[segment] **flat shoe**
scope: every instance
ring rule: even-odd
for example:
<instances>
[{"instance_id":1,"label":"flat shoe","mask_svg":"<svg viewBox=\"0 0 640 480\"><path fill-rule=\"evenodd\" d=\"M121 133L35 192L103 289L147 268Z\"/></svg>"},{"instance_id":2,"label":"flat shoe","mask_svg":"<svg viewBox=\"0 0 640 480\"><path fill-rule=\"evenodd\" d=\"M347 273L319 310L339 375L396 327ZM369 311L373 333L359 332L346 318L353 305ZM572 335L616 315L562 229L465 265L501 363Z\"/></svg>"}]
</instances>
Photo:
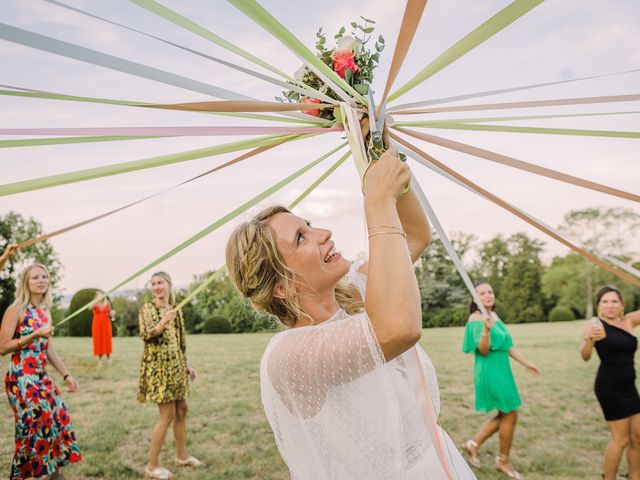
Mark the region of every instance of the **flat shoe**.
<instances>
[{"instance_id":1,"label":"flat shoe","mask_svg":"<svg viewBox=\"0 0 640 480\"><path fill-rule=\"evenodd\" d=\"M203 466L203 463L198 459L195 457L191 456L186 459L182 460L178 458L177 457L175 461L177 466L182 466L199 467Z\"/></svg>"},{"instance_id":2,"label":"flat shoe","mask_svg":"<svg viewBox=\"0 0 640 480\"><path fill-rule=\"evenodd\" d=\"M170 480L174 475L168 470L162 467L158 467L152 470L145 466L145 476L148 477L160 480Z\"/></svg>"}]
</instances>

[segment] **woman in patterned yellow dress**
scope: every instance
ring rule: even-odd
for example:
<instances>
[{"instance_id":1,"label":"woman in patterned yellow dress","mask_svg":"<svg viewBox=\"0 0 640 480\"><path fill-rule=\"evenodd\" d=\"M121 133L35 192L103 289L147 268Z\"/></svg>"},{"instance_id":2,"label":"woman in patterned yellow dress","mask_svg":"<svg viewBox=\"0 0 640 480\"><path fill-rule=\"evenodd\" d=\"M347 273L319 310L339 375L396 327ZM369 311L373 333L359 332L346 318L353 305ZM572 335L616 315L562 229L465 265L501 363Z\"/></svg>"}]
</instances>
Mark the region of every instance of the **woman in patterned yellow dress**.
<instances>
[{"instance_id":1,"label":"woman in patterned yellow dress","mask_svg":"<svg viewBox=\"0 0 640 480\"><path fill-rule=\"evenodd\" d=\"M159 405L159 417L153 428L145 475L152 478L163 479L172 478L172 472L160 466L159 456L168 429L172 422L177 451L176 466L201 466L202 464L197 458L188 455L186 448L186 427L187 399L189 392L189 380L194 381L197 373L187 364L184 320L180 308L176 311L171 279L166 272L156 272L151 278L151 289L154 299L142 305L139 311L140 335L144 342L144 348L141 365L138 393L137 397L140 402L152 402Z\"/></svg>"}]
</instances>

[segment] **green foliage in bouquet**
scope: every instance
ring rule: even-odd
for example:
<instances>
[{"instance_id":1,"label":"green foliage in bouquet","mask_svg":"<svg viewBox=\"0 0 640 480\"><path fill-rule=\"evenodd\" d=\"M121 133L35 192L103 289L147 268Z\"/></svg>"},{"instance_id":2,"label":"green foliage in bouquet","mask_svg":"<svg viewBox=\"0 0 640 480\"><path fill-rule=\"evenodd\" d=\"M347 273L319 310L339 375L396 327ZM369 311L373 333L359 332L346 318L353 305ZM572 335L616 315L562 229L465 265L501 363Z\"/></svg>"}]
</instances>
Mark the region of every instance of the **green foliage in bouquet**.
<instances>
[{"instance_id":1,"label":"green foliage in bouquet","mask_svg":"<svg viewBox=\"0 0 640 480\"><path fill-rule=\"evenodd\" d=\"M315 47L319 58L358 92L363 95L368 95L373 78L373 71L378 65L380 58L380 53L384 50L385 42L383 37L379 35L374 44L374 50L370 50L366 45L371 41L375 22L362 16L363 23L351 22L352 31L350 35L345 35L346 29L344 25L334 37L336 44L333 49L326 49L327 40L326 34L321 27L316 35L317 39ZM304 64L293 76L296 80L335 100L341 100L339 96L318 76ZM278 101L294 103L299 102L313 104L322 102L318 99L307 97L295 91L283 91L283 97L275 97ZM302 112L315 116L333 121L334 117L332 108L323 110L311 108Z\"/></svg>"}]
</instances>

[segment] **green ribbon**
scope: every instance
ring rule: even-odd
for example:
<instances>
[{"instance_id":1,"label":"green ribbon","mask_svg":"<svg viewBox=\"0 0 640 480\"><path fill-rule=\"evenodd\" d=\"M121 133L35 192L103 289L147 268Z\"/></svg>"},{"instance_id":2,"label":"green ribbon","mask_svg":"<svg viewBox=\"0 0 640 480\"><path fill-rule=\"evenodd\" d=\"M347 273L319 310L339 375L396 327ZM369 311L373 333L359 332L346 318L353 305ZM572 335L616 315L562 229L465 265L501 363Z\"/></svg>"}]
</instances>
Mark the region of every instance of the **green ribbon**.
<instances>
[{"instance_id":1,"label":"green ribbon","mask_svg":"<svg viewBox=\"0 0 640 480\"><path fill-rule=\"evenodd\" d=\"M50 92L36 91L26 91L0 90L0 95L34 98L40 98L54 100L62 100L93 103L125 106L151 108L163 108L157 104L104 98L75 96ZM193 112L196 113L203 113L224 116L229 116L241 118L245 118L292 123L313 124L318 122L315 120L309 120L251 113L213 112Z\"/></svg>"},{"instance_id":2,"label":"green ribbon","mask_svg":"<svg viewBox=\"0 0 640 480\"><path fill-rule=\"evenodd\" d=\"M364 98L343 79L339 76L306 47L303 43L254 0L229 0L229 2L270 33L303 60L317 69L339 87L349 93L360 102L366 105L367 103Z\"/></svg>"},{"instance_id":3,"label":"green ribbon","mask_svg":"<svg viewBox=\"0 0 640 480\"><path fill-rule=\"evenodd\" d=\"M289 205L289 209L292 209L300 203L305 198L332 173L349 157L350 152L347 152L324 173L315 181L299 196ZM213 272L172 309L177 310L183 307L188 303L199 293L203 290L227 269L224 265Z\"/></svg>"},{"instance_id":4,"label":"green ribbon","mask_svg":"<svg viewBox=\"0 0 640 480\"><path fill-rule=\"evenodd\" d=\"M446 67L506 27L544 1L545 0L516 0L461 39L449 48L435 59L414 77L391 94L388 98L389 103L403 95Z\"/></svg>"},{"instance_id":5,"label":"green ribbon","mask_svg":"<svg viewBox=\"0 0 640 480\"><path fill-rule=\"evenodd\" d=\"M149 158L71 172L12 183L0 185L0 197L30 191L114 175L172 164L256 147L277 144L283 136L267 136L256 139L243 140L220 145Z\"/></svg>"},{"instance_id":6,"label":"green ribbon","mask_svg":"<svg viewBox=\"0 0 640 480\"><path fill-rule=\"evenodd\" d=\"M295 81L291 76L273 66L230 42L206 29L165 6L153 0L129 0L133 3L183 28L232 52L290 81Z\"/></svg>"},{"instance_id":7,"label":"green ribbon","mask_svg":"<svg viewBox=\"0 0 640 480\"><path fill-rule=\"evenodd\" d=\"M587 113L569 114L539 115L508 116L494 117L459 118L455 119L421 120L415 121L395 121L394 126L428 127L434 125L458 123L476 123L510 121L541 119L568 118L575 117L603 116L612 115L640 114L640 111L622 111L618 112Z\"/></svg>"},{"instance_id":8,"label":"green ribbon","mask_svg":"<svg viewBox=\"0 0 640 480\"><path fill-rule=\"evenodd\" d=\"M345 142L295 172L240 206L172 249L157 259L147 265L121 282L99 297L69 315L59 322L56 326L62 325L80 313L108 296L115 291L154 267L170 258L201 239L276 192L347 145Z\"/></svg>"},{"instance_id":9,"label":"green ribbon","mask_svg":"<svg viewBox=\"0 0 640 480\"><path fill-rule=\"evenodd\" d=\"M430 124L427 128L433 128L453 130L460 130L483 131L500 132L521 133L563 135L586 136L591 136L615 138L640 138L640 132L578 129L558 128L505 126L499 125L483 125L456 123L440 123L438 124Z\"/></svg>"},{"instance_id":10,"label":"green ribbon","mask_svg":"<svg viewBox=\"0 0 640 480\"><path fill-rule=\"evenodd\" d=\"M88 136L84 137L70 137L48 138L25 139L17 140L0 140L0 148L24 147L61 144L73 144L99 142L118 141L157 138L156 136Z\"/></svg>"}]
</instances>

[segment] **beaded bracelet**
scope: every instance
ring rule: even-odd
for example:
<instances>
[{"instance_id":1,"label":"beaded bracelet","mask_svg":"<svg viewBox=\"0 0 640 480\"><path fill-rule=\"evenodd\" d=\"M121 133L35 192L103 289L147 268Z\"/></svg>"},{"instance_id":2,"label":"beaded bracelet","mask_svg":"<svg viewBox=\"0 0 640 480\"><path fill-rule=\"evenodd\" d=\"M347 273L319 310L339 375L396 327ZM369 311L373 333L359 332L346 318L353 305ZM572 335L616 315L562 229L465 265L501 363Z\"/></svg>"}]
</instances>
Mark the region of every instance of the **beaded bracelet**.
<instances>
[{"instance_id":1,"label":"beaded bracelet","mask_svg":"<svg viewBox=\"0 0 640 480\"><path fill-rule=\"evenodd\" d=\"M379 224L380 225L374 225L368 226L368 228L369 230L377 228L385 228L402 231L402 228L398 227L391 226Z\"/></svg>"}]
</instances>

